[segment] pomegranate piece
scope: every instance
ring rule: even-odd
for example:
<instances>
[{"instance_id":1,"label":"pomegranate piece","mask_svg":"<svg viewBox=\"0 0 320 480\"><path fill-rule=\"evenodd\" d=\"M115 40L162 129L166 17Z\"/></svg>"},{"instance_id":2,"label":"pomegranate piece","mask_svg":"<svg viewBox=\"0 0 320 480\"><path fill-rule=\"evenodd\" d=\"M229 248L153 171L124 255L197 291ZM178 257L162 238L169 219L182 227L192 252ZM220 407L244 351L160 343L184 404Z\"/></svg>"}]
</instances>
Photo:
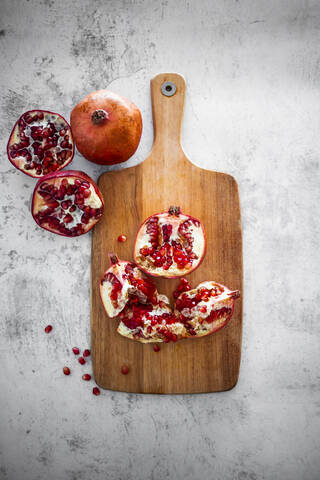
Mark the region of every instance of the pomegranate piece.
<instances>
[{"instance_id":1,"label":"pomegranate piece","mask_svg":"<svg viewBox=\"0 0 320 480\"><path fill-rule=\"evenodd\" d=\"M72 350L75 355L79 355L80 351L78 347L73 347Z\"/></svg>"},{"instance_id":2,"label":"pomegranate piece","mask_svg":"<svg viewBox=\"0 0 320 480\"><path fill-rule=\"evenodd\" d=\"M78 360L78 362L82 365L84 365L86 362L84 358L83 357L79 357Z\"/></svg>"},{"instance_id":3,"label":"pomegranate piece","mask_svg":"<svg viewBox=\"0 0 320 480\"><path fill-rule=\"evenodd\" d=\"M71 372L69 368L65 366L64 368L63 366L63 373L68 376L68 374L69 376Z\"/></svg>"},{"instance_id":4,"label":"pomegranate piece","mask_svg":"<svg viewBox=\"0 0 320 480\"><path fill-rule=\"evenodd\" d=\"M143 273L133 264L129 262L119 260L115 254L109 254L111 265L104 273L100 281L100 295L107 314L111 318L116 316L123 310L129 299L134 296L138 298L138 302L144 303L157 303L157 296L156 287L153 281L145 277Z\"/></svg>"},{"instance_id":5,"label":"pomegranate piece","mask_svg":"<svg viewBox=\"0 0 320 480\"><path fill-rule=\"evenodd\" d=\"M130 300L124 309L119 315L120 322L117 330L119 334L128 338L144 343L148 343L163 342L167 343L172 341L175 342L180 338L187 336L187 332L184 325L173 313L169 305L169 300L163 295L159 296L161 298L156 305L149 304L147 305L136 302L134 298Z\"/></svg>"},{"instance_id":6,"label":"pomegranate piece","mask_svg":"<svg viewBox=\"0 0 320 480\"><path fill-rule=\"evenodd\" d=\"M120 235L117 240L118 240L118 242L122 243L126 241L127 239L128 238L124 235Z\"/></svg>"},{"instance_id":7,"label":"pomegranate piece","mask_svg":"<svg viewBox=\"0 0 320 480\"><path fill-rule=\"evenodd\" d=\"M184 214L180 211L180 207L170 207L168 211L163 213L155 214L146 219L139 229L134 248L134 259L137 265L144 271L150 275L169 278L173 278L183 276L193 271L199 266L205 255L206 244L205 231L200 221L193 217Z\"/></svg>"},{"instance_id":8,"label":"pomegranate piece","mask_svg":"<svg viewBox=\"0 0 320 480\"><path fill-rule=\"evenodd\" d=\"M174 312L179 321L184 324L186 331L185 338L195 338L205 336L214 333L227 325L233 315L234 307L234 302L240 295L240 291L230 291L227 287L212 281L208 281L199 284L196 288L180 294L175 303L175 308Z\"/></svg>"},{"instance_id":9,"label":"pomegranate piece","mask_svg":"<svg viewBox=\"0 0 320 480\"><path fill-rule=\"evenodd\" d=\"M125 365L124 364L121 368L121 372L124 376L125 375L129 373L129 368Z\"/></svg>"},{"instance_id":10,"label":"pomegranate piece","mask_svg":"<svg viewBox=\"0 0 320 480\"><path fill-rule=\"evenodd\" d=\"M23 113L14 126L9 139L7 147L8 158L15 167L24 173L32 177L38 178L53 172L61 170L65 167L72 161L74 154L74 144L70 126L64 118L59 114L43 110L32 110Z\"/></svg>"},{"instance_id":11,"label":"pomegranate piece","mask_svg":"<svg viewBox=\"0 0 320 480\"><path fill-rule=\"evenodd\" d=\"M47 334L51 332L53 328L51 325L47 325L44 330L45 330L45 334L46 332Z\"/></svg>"},{"instance_id":12,"label":"pomegranate piece","mask_svg":"<svg viewBox=\"0 0 320 480\"><path fill-rule=\"evenodd\" d=\"M100 389L98 387L94 387L92 391L92 392L95 396L99 396L100 394Z\"/></svg>"},{"instance_id":13,"label":"pomegranate piece","mask_svg":"<svg viewBox=\"0 0 320 480\"><path fill-rule=\"evenodd\" d=\"M34 189L31 209L33 217L38 225L46 230L63 236L74 237L87 233L101 219L104 208L104 204L102 195L98 187L92 179L83 172L70 170L66 171L52 173L39 180Z\"/></svg>"},{"instance_id":14,"label":"pomegranate piece","mask_svg":"<svg viewBox=\"0 0 320 480\"><path fill-rule=\"evenodd\" d=\"M142 119L140 111L134 103L114 93L107 90L100 90L90 94L76 105L71 113L71 125L75 141L79 152L88 160L95 163L103 165L110 165L120 163L126 161L135 153L140 141L142 130Z\"/></svg>"},{"instance_id":15,"label":"pomegranate piece","mask_svg":"<svg viewBox=\"0 0 320 480\"><path fill-rule=\"evenodd\" d=\"M83 380L86 381L90 381L91 379L91 375L89 374L84 374L82 377Z\"/></svg>"}]
</instances>

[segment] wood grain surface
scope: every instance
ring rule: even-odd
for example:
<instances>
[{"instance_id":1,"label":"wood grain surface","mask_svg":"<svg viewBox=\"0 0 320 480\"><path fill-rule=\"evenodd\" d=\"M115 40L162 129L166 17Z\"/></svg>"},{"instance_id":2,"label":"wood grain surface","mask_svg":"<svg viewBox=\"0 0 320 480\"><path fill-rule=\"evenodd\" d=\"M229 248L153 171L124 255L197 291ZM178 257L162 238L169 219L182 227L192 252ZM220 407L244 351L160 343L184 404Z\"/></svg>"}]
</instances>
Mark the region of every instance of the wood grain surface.
<instances>
[{"instance_id":1,"label":"wood grain surface","mask_svg":"<svg viewBox=\"0 0 320 480\"><path fill-rule=\"evenodd\" d=\"M119 171L108 172L101 175L98 183L105 200L105 214L92 233L91 333L93 368L94 376L98 385L105 389L142 393L190 393L223 391L233 388L238 380L241 352L242 320L242 243L240 209L237 182L230 175L198 168L189 161L181 147L180 136L186 87L184 78L177 74L170 73L158 75L151 80L151 91L155 137L152 151L145 161L137 166ZM204 338L183 340L177 343L161 344L161 351L155 354L152 344L143 344L121 337L116 331L118 320L107 318L99 294L99 279L109 265L108 252L116 252L121 259L132 261L135 236L142 221L151 214L166 210L171 205L179 205L184 212L200 219L204 225L207 236L207 254L199 268L187 277L193 287L205 280L214 280L227 286L241 291L241 299L236 302L234 315L227 327L212 335ZM172 299L172 292L180 281L175 279L156 279L157 289ZM161 85L166 81L173 81L177 88L175 95L166 98L161 92ZM129 375L122 375L120 370L123 363L130 367ZM116 240L121 233L129 238L124 244Z\"/></svg>"}]
</instances>

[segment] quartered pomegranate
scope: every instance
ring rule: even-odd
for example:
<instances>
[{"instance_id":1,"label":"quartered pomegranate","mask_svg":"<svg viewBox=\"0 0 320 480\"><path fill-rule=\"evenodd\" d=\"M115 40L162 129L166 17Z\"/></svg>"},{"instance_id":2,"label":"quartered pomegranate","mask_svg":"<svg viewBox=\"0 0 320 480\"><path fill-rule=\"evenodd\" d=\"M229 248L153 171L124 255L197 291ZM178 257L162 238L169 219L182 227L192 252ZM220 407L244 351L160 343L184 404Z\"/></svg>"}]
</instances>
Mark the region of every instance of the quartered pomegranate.
<instances>
[{"instance_id":1,"label":"quartered pomegranate","mask_svg":"<svg viewBox=\"0 0 320 480\"><path fill-rule=\"evenodd\" d=\"M111 318L116 316L122 311L129 300L129 298L135 296L141 304L150 303L157 303L157 293L155 283L150 279L146 278L136 265L127 261L119 260L115 254L109 254L111 265L108 270L104 273L100 281L100 295L107 314Z\"/></svg>"},{"instance_id":2,"label":"quartered pomegranate","mask_svg":"<svg viewBox=\"0 0 320 480\"><path fill-rule=\"evenodd\" d=\"M150 304L143 304L139 303L138 299L134 297L130 299L123 311L119 315L120 323L117 330L119 334L130 339L136 340L142 343L175 342L179 339L187 335L187 331L183 323L179 321L177 317L172 312L167 297L161 294L161 300L159 299L158 303L154 305Z\"/></svg>"},{"instance_id":3,"label":"quartered pomegranate","mask_svg":"<svg viewBox=\"0 0 320 480\"><path fill-rule=\"evenodd\" d=\"M196 269L204 258L206 245L205 234L204 228L200 221L193 217L183 214L179 207L171 207L167 212L155 214L146 219L138 231L134 249L134 259L138 266L147 273L154 276L172 278L186 275Z\"/></svg>"},{"instance_id":4,"label":"quartered pomegranate","mask_svg":"<svg viewBox=\"0 0 320 480\"><path fill-rule=\"evenodd\" d=\"M224 327L230 320L233 314L234 308L234 301L241 296L239 290L231 291L226 287L213 281L207 281L200 284L194 289L181 293L175 303L175 308L174 312L178 320L183 323L186 329L186 337L192 337L196 338L211 334Z\"/></svg>"},{"instance_id":5,"label":"quartered pomegranate","mask_svg":"<svg viewBox=\"0 0 320 480\"><path fill-rule=\"evenodd\" d=\"M24 113L17 121L11 133L7 147L7 151L9 159L14 166L29 176L37 178L62 169L72 161L74 154L74 145L70 126L64 118L59 114L43 110L32 110Z\"/></svg>"},{"instance_id":6,"label":"quartered pomegranate","mask_svg":"<svg viewBox=\"0 0 320 480\"><path fill-rule=\"evenodd\" d=\"M88 232L101 218L104 210L104 204L102 195L98 187L92 179L83 172L70 170L66 171L52 173L39 180L34 190L31 209L33 217L39 226L47 230L60 235L72 237L81 235Z\"/></svg>"}]
</instances>

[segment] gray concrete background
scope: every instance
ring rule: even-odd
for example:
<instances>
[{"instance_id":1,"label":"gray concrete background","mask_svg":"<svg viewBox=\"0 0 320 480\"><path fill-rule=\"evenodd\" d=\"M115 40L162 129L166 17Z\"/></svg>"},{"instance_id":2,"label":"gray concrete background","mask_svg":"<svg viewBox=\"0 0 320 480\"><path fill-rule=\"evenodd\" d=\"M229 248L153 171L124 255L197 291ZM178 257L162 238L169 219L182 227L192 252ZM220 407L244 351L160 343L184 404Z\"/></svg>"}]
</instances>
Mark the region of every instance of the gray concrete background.
<instances>
[{"instance_id":1,"label":"gray concrete background","mask_svg":"<svg viewBox=\"0 0 320 480\"><path fill-rule=\"evenodd\" d=\"M320 1L236 1L126 0L120 1L0 0L1 205L0 234L1 243L0 404L0 478L6 480L145 479L284 480L315 480L320 478L319 313L319 234L320 68ZM68 116L72 106L92 90L107 87L134 100L143 113L144 129L140 147L128 166L142 161L151 149L153 135L149 94L149 78L162 71L176 71L186 76L187 98L182 140L187 154L197 165L230 173L239 181L243 219L245 296L244 309L243 353L239 383L232 391L219 394L172 396L141 396L105 391L97 398L91 395L92 386L80 380L81 369L70 352L70 347L90 345L89 308L90 235L70 240L37 229L28 209L35 181L14 169L6 158L5 145L14 122L23 111L40 106ZM104 169L89 163L77 154L72 165L97 179ZM73 370L72 376L65 378L60 369L66 362ZM43 328L50 322L55 327L51 335L44 335Z\"/></svg>"}]
</instances>

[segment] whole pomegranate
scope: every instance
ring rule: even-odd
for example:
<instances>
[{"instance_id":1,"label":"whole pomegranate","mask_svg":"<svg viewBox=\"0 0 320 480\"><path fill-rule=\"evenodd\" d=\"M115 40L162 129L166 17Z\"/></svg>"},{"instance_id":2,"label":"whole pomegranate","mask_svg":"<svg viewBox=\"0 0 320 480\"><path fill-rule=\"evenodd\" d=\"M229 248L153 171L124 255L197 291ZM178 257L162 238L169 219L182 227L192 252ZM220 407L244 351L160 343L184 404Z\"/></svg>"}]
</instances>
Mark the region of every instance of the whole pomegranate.
<instances>
[{"instance_id":1,"label":"whole pomegranate","mask_svg":"<svg viewBox=\"0 0 320 480\"><path fill-rule=\"evenodd\" d=\"M23 113L14 126L9 139L7 147L8 158L13 165L18 169L29 176L38 178L55 171L61 170L72 161L74 154L74 146L72 134L69 125L61 115L49 111L41 110L32 110Z\"/></svg>"},{"instance_id":2,"label":"whole pomegranate","mask_svg":"<svg viewBox=\"0 0 320 480\"><path fill-rule=\"evenodd\" d=\"M38 225L47 230L60 235L71 237L78 236L88 232L100 219L103 213L104 207L103 197L98 187L92 179L83 172L71 170L52 173L39 180L35 187L32 200L32 205L31 209L33 217Z\"/></svg>"},{"instance_id":3,"label":"whole pomegranate","mask_svg":"<svg viewBox=\"0 0 320 480\"><path fill-rule=\"evenodd\" d=\"M134 258L136 263L142 270L151 275L155 276L171 278L183 276L193 271L199 266L205 255L206 241L204 228L200 221L193 217L182 213L179 207L172 207L166 212L155 214L146 219L139 229L136 240L134 250Z\"/></svg>"},{"instance_id":4,"label":"whole pomegranate","mask_svg":"<svg viewBox=\"0 0 320 480\"><path fill-rule=\"evenodd\" d=\"M88 160L95 163L103 165L110 165L120 163L126 161L135 153L140 141L142 130L142 119L140 111L135 104L117 94L107 90L100 90L90 94L76 105L71 113L71 127L76 145L80 153Z\"/></svg>"}]
</instances>

